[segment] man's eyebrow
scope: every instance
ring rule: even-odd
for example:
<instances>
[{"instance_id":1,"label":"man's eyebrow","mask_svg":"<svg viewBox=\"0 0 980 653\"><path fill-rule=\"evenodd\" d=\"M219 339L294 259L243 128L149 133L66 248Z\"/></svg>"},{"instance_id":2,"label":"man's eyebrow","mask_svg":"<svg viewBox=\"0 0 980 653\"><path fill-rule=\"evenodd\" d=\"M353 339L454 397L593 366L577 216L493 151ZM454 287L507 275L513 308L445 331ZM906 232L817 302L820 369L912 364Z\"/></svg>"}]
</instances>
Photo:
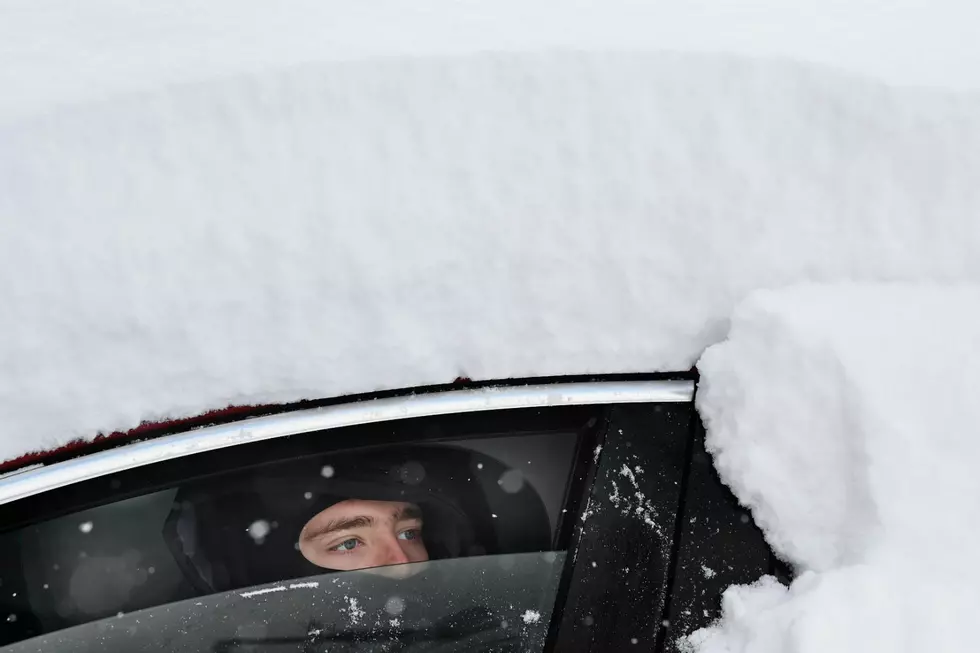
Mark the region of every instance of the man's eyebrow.
<instances>
[{"instance_id":1,"label":"man's eyebrow","mask_svg":"<svg viewBox=\"0 0 980 653\"><path fill-rule=\"evenodd\" d=\"M311 533L307 534L306 539L312 539L328 535L340 531L356 528L371 527L375 521L372 517L363 515L353 517L331 520L322 526L317 528Z\"/></svg>"},{"instance_id":2,"label":"man's eyebrow","mask_svg":"<svg viewBox=\"0 0 980 653\"><path fill-rule=\"evenodd\" d=\"M413 504L410 504L403 507L394 514L394 521L398 522L410 520L423 520L423 515L421 509L417 506Z\"/></svg>"}]
</instances>

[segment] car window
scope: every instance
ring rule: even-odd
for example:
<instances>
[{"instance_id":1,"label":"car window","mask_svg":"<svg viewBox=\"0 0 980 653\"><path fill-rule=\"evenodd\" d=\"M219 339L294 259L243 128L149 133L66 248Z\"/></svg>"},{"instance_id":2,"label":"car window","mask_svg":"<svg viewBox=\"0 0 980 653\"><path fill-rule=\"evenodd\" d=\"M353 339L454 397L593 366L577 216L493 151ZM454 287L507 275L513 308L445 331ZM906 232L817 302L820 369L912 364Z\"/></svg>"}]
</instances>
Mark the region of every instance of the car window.
<instances>
[{"instance_id":1,"label":"car window","mask_svg":"<svg viewBox=\"0 0 980 653\"><path fill-rule=\"evenodd\" d=\"M152 467L82 484L14 509L0 538L0 625L4 645L19 642L28 650L322 650L364 650L398 641L399 650L454 650L444 647L511 642L522 651L545 635L568 542L570 509L574 513L582 491L576 484L595 422L579 411L570 417L521 426L520 410L487 419L487 425L457 429L452 418L387 427L383 445L356 429L292 438L243 454L187 458L160 471ZM399 611L384 608L394 598L413 606Z\"/></svg>"},{"instance_id":2,"label":"car window","mask_svg":"<svg viewBox=\"0 0 980 653\"><path fill-rule=\"evenodd\" d=\"M35 651L128 653L142 651L177 650L229 653L296 651L315 652L379 651L517 651L542 650L566 553L544 552L452 559L409 564L400 574L388 575L393 567L318 576L180 601L80 625L15 644L6 651Z\"/></svg>"}]
</instances>

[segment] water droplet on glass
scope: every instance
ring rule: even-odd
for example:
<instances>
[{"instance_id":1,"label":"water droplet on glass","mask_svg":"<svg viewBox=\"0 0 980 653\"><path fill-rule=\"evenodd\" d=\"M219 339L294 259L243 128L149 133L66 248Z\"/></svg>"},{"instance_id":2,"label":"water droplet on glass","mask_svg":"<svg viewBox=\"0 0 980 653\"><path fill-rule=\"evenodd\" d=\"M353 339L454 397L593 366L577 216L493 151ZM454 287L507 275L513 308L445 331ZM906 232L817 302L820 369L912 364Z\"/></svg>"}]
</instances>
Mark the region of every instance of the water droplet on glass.
<instances>
[{"instance_id":1,"label":"water droplet on glass","mask_svg":"<svg viewBox=\"0 0 980 653\"><path fill-rule=\"evenodd\" d=\"M740 520L742 524L747 524L750 522L750 518L748 515L744 514L740 516Z\"/></svg>"},{"instance_id":2,"label":"water droplet on glass","mask_svg":"<svg viewBox=\"0 0 980 653\"><path fill-rule=\"evenodd\" d=\"M476 468L481 470L483 469L483 465L482 463L478 463Z\"/></svg>"},{"instance_id":3,"label":"water droplet on glass","mask_svg":"<svg viewBox=\"0 0 980 653\"><path fill-rule=\"evenodd\" d=\"M588 626L592 626L594 623L594 619L591 615L587 615L584 619L583 621L584 625Z\"/></svg>"},{"instance_id":4,"label":"water droplet on glass","mask_svg":"<svg viewBox=\"0 0 980 653\"><path fill-rule=\"evenodd\" d=\"M422 464L416 461L410 461L399 468L399 476L402 482L411 485L418 485L425 477L425 470Z\"/></svg>"},{"instance_id":5,"label":"water droplet on glass","mask_svg":"<svg viewBox=\"0 0 980 653\"><path fill-rule=\"evenodd\" d=\"M523 474L518 470L512 469L504 472L498 481L498 484L504 492L512 494L519 492L523 487L525 482Z\"/></svg>"},{"instance_id":6,"label":"water droplet on glass","mask_svg":"<svg viewBox=\"0 0 980 653\"><path fill-rule=\"evenodd\" d=\"M509 625L507 621L506 620L502 620L504 621L501 621L501 628L502 628L506 629L508 626Z\"/></svg>"},{"instance_id":7,"label":"water droplet on glass","mask_svg":"<svg viewBox=\"0 0 980 653\"><path fill-rule=\"evenodd\" d=\"M313 496L312 492L307 491L307 492L304 493L304 499L309 500L311 500Z\"/></svg>"},{"instance_id":8,"label":"water droplet on glass","mask_svg":"<svg viewBox=\"0 0 980 653\"><path fill-rule=\"evenodd\" d=\"M255 521L249 526L248 531L249 536L254 540L256 544L262 544L265 538L269 533L271 529L269 524L266 520L260 519Z\"/></svg>"},{"instance_id":9,"label":"water droplet on glass","mask_svg":"<svg viewBox=\"0 0 980 653\"><path fill-rule=\"evenodd\" d=\"M638 643L638 639L634 637L635 638L631 638L630 643L634 645Z\"/></svg>"},{"instance_id":10,"label":"water droplet on glass","mask_svg":"<svg viewBox=\"0 0 980 653\"><path fill-rule=\"evenodd\" d=\"M331 478L334 476L335 472L334 468L330 465L324 465L321 470L321 475L325 478Z\"/></svg>"},{"instance_id":11,"label":"water droplet on glass","mask_svg":"<svg viewBox=\"0 0 980 653\"><path fill-rule=\"evenodd\" d=\"M86 534L92 532L94 525L92 521L87 521L79 524L79 529L81 532Z\"/></svg>"},{"instance_id":12,"label":"water droplet on glass","mask_svg":"<svg viewBox=\"0 0 980 653\"><path fill-rule=\"evenodd\" d=\"M404 600L397 596L393 596L388 599L385 604L385 609L388 614L395 616L401 615L405 608L405 604Z\"/></svg>"},{"instance_id":13,"label":"water droplet on glass","mask_svg":"<svg viewBox=\"0 0 980 653\"><path fill-rule=\"evenodd\" d=\"M150 574L154 574L155 572L155 567L151 566L148 569L148 573Z\"/></svg>"},{"instance_id":14,"label":"water droplet on glass","mask_svg":"<svg viewBox=\"0 0 980 653\"><path fill-rule=\"evenodd\" d=\"M49 584L45 583L42 587L46 590L49 589Z\"/></svg>"},{"instance_id":15,"label":"water droplet on glass","mask_svg":"<svg viewBox=\"0 0 980 653\"><path fill-rule=\"evenodd\" d=\"M7 618L7 622L12 623L17 621L17 617L16 614L10 614Z\"/></svg>"}]
</instances>

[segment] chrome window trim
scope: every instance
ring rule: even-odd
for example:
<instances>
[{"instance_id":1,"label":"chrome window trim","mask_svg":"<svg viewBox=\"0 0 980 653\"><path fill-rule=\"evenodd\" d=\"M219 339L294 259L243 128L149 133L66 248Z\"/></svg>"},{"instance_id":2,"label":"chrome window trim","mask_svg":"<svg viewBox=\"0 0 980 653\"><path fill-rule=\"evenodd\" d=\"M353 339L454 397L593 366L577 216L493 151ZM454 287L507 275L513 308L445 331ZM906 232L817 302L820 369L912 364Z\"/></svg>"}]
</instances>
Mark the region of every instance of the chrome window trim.
<instances>
[{"instance_id":1,"label":"chrome window trim","mask_svg":"<svg viewBox=\"0 0 980 653\"><path fill-rule=\"evenodd\" d=\"M403 419L495 410L632 403L684 403L693 400L695 382L688 380L628 380L489 387L408 395L347 403L253 418L226 424L212 426L133 443L49 465L29 468L0 479L0 505L79 482L143 466L204 452L291 435Z\"/></svg>"}]
</instances>

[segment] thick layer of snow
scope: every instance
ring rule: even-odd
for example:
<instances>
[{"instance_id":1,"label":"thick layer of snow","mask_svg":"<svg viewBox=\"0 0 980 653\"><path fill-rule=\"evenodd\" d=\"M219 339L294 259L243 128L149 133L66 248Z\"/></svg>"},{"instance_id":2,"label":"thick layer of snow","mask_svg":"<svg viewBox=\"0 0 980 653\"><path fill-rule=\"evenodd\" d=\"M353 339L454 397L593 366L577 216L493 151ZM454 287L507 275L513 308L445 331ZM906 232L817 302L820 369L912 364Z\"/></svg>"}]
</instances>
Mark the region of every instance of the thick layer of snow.
<instances>
[{"instance_id":1,"label":"thick layer of snow","mask_svg":"<svg viewBox=\"0 0 980 653\"><path fill-rule=\"evenodd\" d=\"M137 90L151 91L166 85L316 62L410 55L462 55L483 52L541 51L558 48L579 50L634 49L789 57L870 75L893 83L980 89L980 42L974 37L980 9L972 0L743 0L737 3L708 0L422 0L282 0L274 3L257 0L169 0L163 4L123 0L0 0L0 120L51 110L52 106L102 99Z\"/></svg>"},{"instance_id":2,"label":"thick layer of snow","mask_svg":"<svg viewBox=\"0 0 980 653\"><path fill-rule=\"evenodd\" d=\"M724 480L753 512L774 548L804 571L788 590L767 577L751 587L729 588L723 600L724 616L719 624L690 637L701 653L791 653L895 651L957 652L977 649L975 613L980 603L980 571L975 560L980 531L980 342L980 286L870 285L806 286L754 293L735 310L730 339L709 349L698 364L703 376L697 402L708 429L708 447Z\"/></svg>"},{"instance_id":3,"label":"thick layer of snow","mask_svg":"<svg viewBox=\"0 0 980 653\"><path fill-rule=\"evenodd\" d=\"M800 65L723 58L612 54L487 56L325 64L174 87L106 102L75 106L0 126L0 459L160 418L190 415L231 404L285 401L470 378L687 368L726 333L731 308L750 290L809 280L980 280L980 98L898 90Z\"/></svg>"}]
</instances>

